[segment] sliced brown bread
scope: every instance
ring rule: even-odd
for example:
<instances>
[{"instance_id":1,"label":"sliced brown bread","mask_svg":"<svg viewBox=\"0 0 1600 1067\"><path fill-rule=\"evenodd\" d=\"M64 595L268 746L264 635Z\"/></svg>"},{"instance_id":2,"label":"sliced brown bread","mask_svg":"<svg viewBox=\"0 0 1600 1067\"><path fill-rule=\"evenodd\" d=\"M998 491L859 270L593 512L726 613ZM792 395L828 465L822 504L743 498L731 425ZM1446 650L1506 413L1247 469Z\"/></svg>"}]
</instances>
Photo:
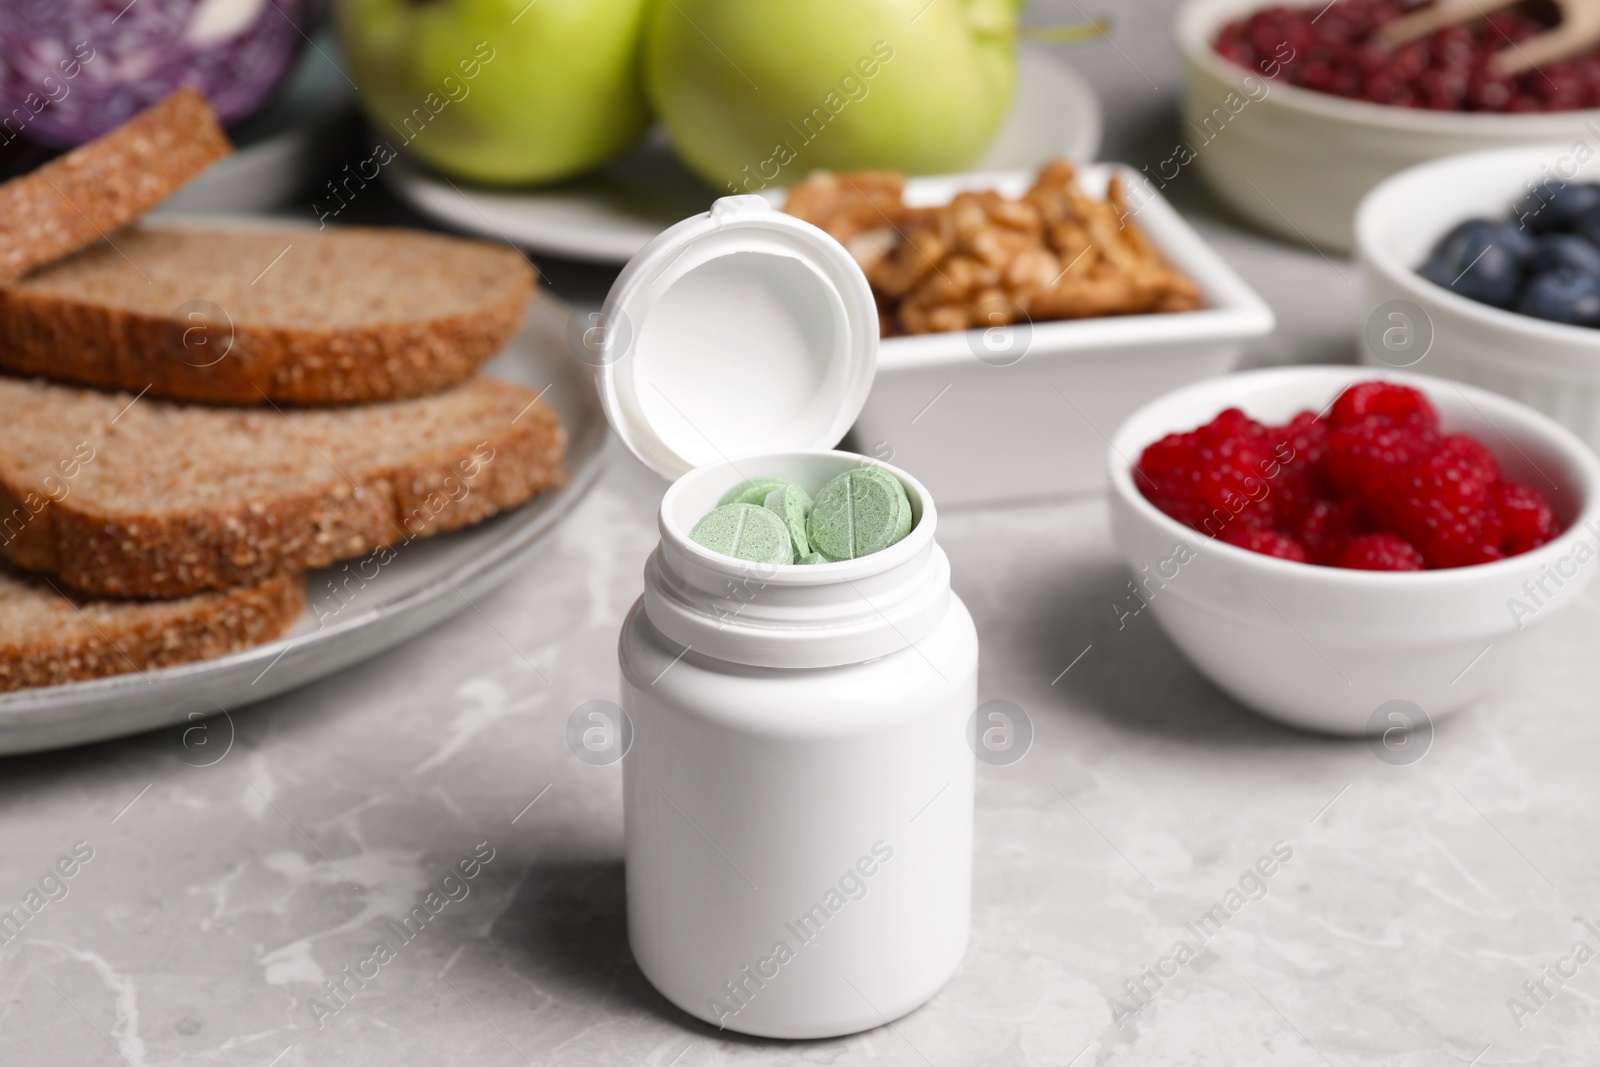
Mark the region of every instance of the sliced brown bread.
<instances>
[{"instance_id":1,"label":"sliced brown bread","mask_svg":"<svg viewBox=\"0 0 1600 1067\"><path fill-rule=\"evenodd\" d=\"M104 388L119 388L167 398L231 404L343 404L427 395L460 383L503 347L520 325L533 292L534 274L525 257L504 246L399 229L266 227L205 229L145 225L116 232L103 241L0 290L0 369Z\"/></svg>"},{"instance_id":2,"label":"sliced brown bread","mask_svg":"<svg viewBox=\"0 0 1600 1067\"><path fill-rule=\"evenodd\" d=\"M477 522L560 482L565 436L556 416L529 388L481 377L434 396L349 409L207 408L0 376L0 554L23 568L53 573L80 590L97 595L167 597L254 583L274 574L320 567L388 545Z\"/></svg>"},{"instance_id":3,"label":"sliced brown bread","mask_svg":"<svg viewBox=\"0 0 1600 1067\"><path fill-rule=\"evenodd\" d=\"M24 575L0 567L0 691L52 685L154 669L222 655L281 637L304 610L304 580L298 575L278 575L254 586L163 601L94 599L72 592L40 576Z\"/></svg>"},{"instance_id":4,"label":"sliced brown bread","mask_svg":"<svg viewBox=\"0 0 1600 1067\"><path fill-rule=\"evenodd\" d=\"M185 86L118 127L26 175L0 185L0 281L13 281L31 270L91 244L155 206L232 149L203 93Z\"/></svg>"}]
</instances>

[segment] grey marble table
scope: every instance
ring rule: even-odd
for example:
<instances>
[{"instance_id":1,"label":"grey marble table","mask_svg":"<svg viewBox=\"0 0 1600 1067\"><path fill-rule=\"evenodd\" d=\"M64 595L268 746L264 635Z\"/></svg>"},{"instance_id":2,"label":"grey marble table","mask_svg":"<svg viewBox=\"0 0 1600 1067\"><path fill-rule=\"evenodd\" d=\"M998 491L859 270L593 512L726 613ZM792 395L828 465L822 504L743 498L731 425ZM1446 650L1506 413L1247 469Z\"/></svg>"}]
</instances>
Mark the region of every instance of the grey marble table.
<instances>
[{"instance_id":1,"label":"grey marble table","mask_svg":"<svg viewBox=\"0 0 1600 1067\"><path fill-rule=\"evenodd\" d=\"M661 483L630 462L619 462L573 519L507 588L433 633L339 677L219 721L207 752L170 733L0 763L0 909L19 903L62 858L75 875L47 883L56 896L0 952L0 1063L22 1065L503 1065L803 1063L974 1064L1415 1064L1593 1063L1598 963L1537 1004L1523 989L1583 942L1599 948L1600 892L1593 832L1600 722L1592 717L1600 660L1589 652L1593 600L1549 631L1517 690L1441 726L1429 752L1409 766L1381 760L1365 742L1330 741L1284 730L1246 713L1199 678L1144 615L1117 620L1124 587L1099 500L946 514L941 538L983 638L981 697L1020 704L1037 731L1032 751L1012 767L979 767L974 932L963 970L931 1004L891 1027L839 1041L789 1045L736 1038L690 1021L655 995L631 963L623 927L619 769L580 763L564 743L566 716L584 700L617 697L614 639L653 540L651 507ZM478 867L405 942L394 927L464 860ZM1159 987L1145 975L1182 939L1200 951ZM1220 928L1202 917L1240 887L1247 900ZM378 972L336 1000L323 983ZM1250 874L1275 848L1279 859L1269 879ZM380 939L396 947L392 959L369 962ZM1508 997L1537 1009L1513 1019Z\"/></svg>"},{"instance_id":2,"label":"grey marble table","mask_svg":"<svg viewBox=\"0 0 1600 1067\"><path fill-rule=\"evenodd\" d=\"M213 723L203 754L171 732L0 763L0 913L38 894L44 905L15 937L0 929L0 1063L9 1067L210 1064L246 1067L638 1064L1117 1065L1593 1064L1600 1030L1600 862L1593 812L1600 807L1600 657L1592 652L1596 598L1547 628L1518 687L1442 726L1422 758L1398 766L1361 741L1331 741L1278 728L1244 711L1198 677L1146 615L1118 619L1124 583L1098 499L945 514L941 538L983 638L981 698L1015 701L1037 733L1027 757L1010 767L979 767L974 931L963 969L931 1004L892 1026L842 1040L787 1045L723 1035L680 1014L653 992L632 963L624 936L619 769L580 763L565 746L565 720L580 702L618 696L614 647L620 619L639 592L661 482L623 457L574 516L504 589L430 634L342 675ZM1175 185L1178 202L1279 313L1280 333L1251 352L1252 363L1347 358L1357 294L1348 262L1272 243L1236 227L1190 182ZM1108 102L1108 158L1158 159L1172 139L1177 76L1164 2L1118 7L1115 38L1071 53ZM580 301L608 282L603 271L551 263L555 287ZM1082 18L1075 0L1036 4L1038 22ZM396 925L423 904L431 917L401 934ZM1196 951L1179 966L1171 953L1180 940ZM464 861L475 877L445 883Z\"/></svg>"}]
</instances>

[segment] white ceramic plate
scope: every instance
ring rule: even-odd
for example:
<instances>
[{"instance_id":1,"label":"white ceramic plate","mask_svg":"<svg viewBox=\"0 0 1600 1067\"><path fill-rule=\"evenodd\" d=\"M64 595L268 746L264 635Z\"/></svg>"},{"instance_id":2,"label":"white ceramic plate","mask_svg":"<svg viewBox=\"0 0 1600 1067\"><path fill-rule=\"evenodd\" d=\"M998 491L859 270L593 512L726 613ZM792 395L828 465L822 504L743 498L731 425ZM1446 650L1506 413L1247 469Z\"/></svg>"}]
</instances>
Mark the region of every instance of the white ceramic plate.
<instances>
[{"instance_id":1,"label":"white ceramic plate","mask_svg":"<svg viewBox=\"0 0 1600 1067\"><path fill-rule=\"evenodd\" d=\"M594 176L555 186L528 190L494 191L469 187L397 159L384 169L392 188L416 209L452 227L550 254L594 262L620 263L628 260L668 225L706 210L717 194L677 162L659 128L638 149L614 161ZM986 155L974 166L975 171L1028 170L1061 155L1078 162L1092 162L1101 142L1102 118L1098 99L1082 77L1041 49L1021 49L1017 93L1010 113Z\"/></svg>"},{"instance_id":2,"label":"white ceramic plate","mask_svg":"<svg viewBox=\"0 0 1600 1067\"><path fill-rule=\"evenodd\" d=\"M608 431L598 404L590 368L572 356L565 341L569 308L541 293L521 334L485 368L486 372L542 390L567 429L566 486L477 526L409 544L340 611L329 585L333 570L307 575L308 609L287 638L227 656L160 670L0 695L0 755L63 747L155 729L238 708L310 682L386 650L453 615L495 587L537 542L569 513L596 480L610 451ZM318 606L327 625L318 627ZM198 760L206 753L190 745Z\"/></svg>"}]
</instances>

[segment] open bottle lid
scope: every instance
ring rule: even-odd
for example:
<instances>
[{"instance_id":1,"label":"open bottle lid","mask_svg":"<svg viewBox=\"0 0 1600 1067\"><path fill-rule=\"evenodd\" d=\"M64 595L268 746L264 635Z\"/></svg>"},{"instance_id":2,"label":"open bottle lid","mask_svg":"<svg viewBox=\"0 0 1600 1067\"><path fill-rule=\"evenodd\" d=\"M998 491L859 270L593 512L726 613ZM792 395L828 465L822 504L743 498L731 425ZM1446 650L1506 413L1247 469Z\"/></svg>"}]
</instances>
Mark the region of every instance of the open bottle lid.
<instances>
[{"instance_id":1,"label":"open bottle lid","mask_svg":"<svg viewBox=\"0 0 1600 1067\"><path fill-rule=\"evenodd\" d=\"M864 274L844 246L813 225L778 210L760 196L744 195L719 199L709 212L681 221L655 238L627 264L608 294L591 345L603 409L616 434L642 462L672 480L699 466L754 453L836 446L859 414L873 381L880 329L875 302Z\"/></svg>"}]
</instances>

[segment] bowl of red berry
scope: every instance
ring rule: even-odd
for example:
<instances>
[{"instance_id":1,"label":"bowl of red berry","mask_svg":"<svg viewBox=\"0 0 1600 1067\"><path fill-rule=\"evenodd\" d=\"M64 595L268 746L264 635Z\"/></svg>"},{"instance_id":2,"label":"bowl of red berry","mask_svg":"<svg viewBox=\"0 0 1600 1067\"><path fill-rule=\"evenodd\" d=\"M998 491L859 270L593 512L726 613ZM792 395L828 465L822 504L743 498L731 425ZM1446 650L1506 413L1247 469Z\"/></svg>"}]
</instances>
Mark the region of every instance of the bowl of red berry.
<instances>
[{"instance_id":1,"label":"bowl of red berry","mask_svg":"<svg viewBox=\"0 0 1600 1067\"><path fill-rule=\"evenodd\" d=\"M1362 201L1355 223L1368 331L1362 359L1374 365L1400 366L1492 389L1550 415L1600 449L1600 133L1592 143L1570 142L1466 154L1419 165L1382 182Z\"/></svg>"},{"instance_id":2,"label":"bowl of red berry","mask_svg":"<svg viewBox=\"0 0 1600 1067\"><path fill-rule=\"evenodd\" d=\"M1387 35L1430 5L1388 0L1300 0L1264 4L1259 0L1191 0L1178 16L1178 35L1186 63L1186 139L1167 160L1147 170L1153 182L1165 185L1192 162L1221 200L1268 232L1323 248L1347 250L1353 246L1352 215L1362 195L1384 178L1417 163L1462 152L1543 142L1600 141L1600 50L1530 70L1505 73L1504 58L1550 29L1552 22L1536 9L1502 6L1470 20L1392 44Z\"/></svg>"},{"instance_id":3,"label":"bowl of red berry","mask_svg":"<svg viewBox=\"0 0 1600 1067\"><path fill-rule=\"evenodd\" d=\"M1112 525L1138 598L1197 669L1233 697L1261 714L1299 727L1346 735L1381 733L1393 724L1383 710L1404 701L1434 721L1472 704L1510 677L1526 638L1568 606L1600 569L1600 460L1569 431L1539 413L1488 391L1420 376L1387 373L1380 379L1356 367L1294 367L1243 373L1183 387L1145 406L1121 426L1111 449Z\"/></svg>"}]
</instances>

